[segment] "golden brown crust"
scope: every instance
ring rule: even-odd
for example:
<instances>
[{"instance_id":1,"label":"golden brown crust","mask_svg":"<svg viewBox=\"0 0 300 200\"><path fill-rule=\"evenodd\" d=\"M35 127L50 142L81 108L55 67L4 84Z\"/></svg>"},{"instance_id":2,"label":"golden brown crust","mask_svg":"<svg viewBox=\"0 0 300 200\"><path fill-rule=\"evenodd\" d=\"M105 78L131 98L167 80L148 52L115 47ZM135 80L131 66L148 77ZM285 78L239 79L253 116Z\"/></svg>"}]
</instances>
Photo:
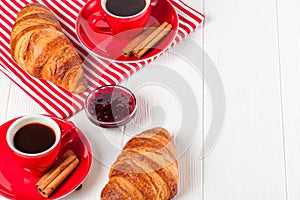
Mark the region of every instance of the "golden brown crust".
<instances>
[{"instance_id":1,"label":"golden brown crust","mask_svg":"<svg viewBox=\"0 0 300 200\"><path fill-rule=\"evenodd\" d=\"M101 199L118 200L124 199L133 200L142 200L144 199L142 195L139 190L132 185L128 180L122 177L112 177L110 180L110 184L109 184L103 189L103 193L101 195Z\"/></svg>"},{"instance_id":2,"label":"golden brown crust","mask_svg":"<svg viewBox=\"0 0 300 200\"><path fill-rule=\"evenodd\" d=\"M17 16L17 20L16 20L17 22L19 18L20 19L25 16L29 15L33 13L37 13L39 12L52 14L50 10L46 7L43 5L36 3L32 3L27 5L21 9Z\"/></svg>"},{"instance_id":3,"label":"golden brown crust","mask_svg":"<svg viewBox=\"0 0 300 200\"><path fill-rule=\"evenodd\" d=\"M82 61L69 39L65 36L59 23L50 10L46 6L34 3L26 6L19 12L11 33L11 38L10 42L12 58L25 70L34 77L50 81L59 86L64 88L69 91L75 93L80 93L86 90L87 84L82 67Z\"/></svg>"},{"instance_id":4,"label":"golden brown crust","mask_svg":"<svg viewBox=\"0 0 300 200\"><path fill-rule=\"evenodd\" d=\"M137 135L127 142L125 146L110 170L109 177L110 179L101 192L101 200L124 199L134 199L165 200L172 199L177 194L178 176L178 164L176 158L176 151L171 137L168 131L162 128L154 128Z\"/></svg>"}]
</instances>

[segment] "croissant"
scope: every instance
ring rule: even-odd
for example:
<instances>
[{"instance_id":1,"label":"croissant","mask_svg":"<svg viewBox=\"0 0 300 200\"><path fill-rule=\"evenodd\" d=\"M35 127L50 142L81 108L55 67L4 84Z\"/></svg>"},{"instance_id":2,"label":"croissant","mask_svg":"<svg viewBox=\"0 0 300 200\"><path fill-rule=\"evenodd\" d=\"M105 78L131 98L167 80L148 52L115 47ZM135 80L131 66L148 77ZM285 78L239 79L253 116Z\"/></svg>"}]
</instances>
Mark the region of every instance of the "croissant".
<instances>
[{"instance_id":1,"label":"croissant","mask_svg":"<svg viewBox=\"0 0 300 200\"><path fill-rule=\"evenodd\" d=\"M102 190L101 195L101 200L140 200L144 199L155 200L165 200L172 199L177 194L178 176L178 164L176 158L176 151L171 137L168 131L162 128L153 128L137 135L127 142L121 153L110 169L109 176L109 181Z\"/></svg>"},{"instance_id":2,"label":"croissant","mask_svg":"<svg viewBox=\"0 0 300 200\"><path fill-rule=\"evenodd\" d=\"M36 78L47 80L73 93L80 93L86 90L87 84L82 67L82 60L72 45L69 39L63 33L60 24L51 11L46 6L34 3L26 6L18 13L16 21L12 29L10 44L12 57L23 69Z\"/></svg>"}]
</instances>

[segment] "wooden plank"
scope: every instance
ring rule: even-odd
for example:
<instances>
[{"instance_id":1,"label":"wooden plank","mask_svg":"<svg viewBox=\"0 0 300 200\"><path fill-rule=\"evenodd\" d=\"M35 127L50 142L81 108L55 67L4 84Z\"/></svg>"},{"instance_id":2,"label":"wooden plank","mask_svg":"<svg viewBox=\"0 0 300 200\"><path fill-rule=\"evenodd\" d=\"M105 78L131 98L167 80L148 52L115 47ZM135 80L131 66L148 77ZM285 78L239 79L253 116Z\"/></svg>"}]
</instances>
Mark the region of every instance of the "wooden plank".
<instances>
[{"instance_id":1,"label":"wooden plank","mask_svg":"<svg viewBox=\"0 0 300 200\"><path fill-rule=\"evenodd\" d=\"M287 195L288 199L300 199L300 145L300 123L299 119L300 113L300 83L299 79L300 75L300 42L299 38L300 34L300 20L299 16L300 10L300 2L297 0L278 0L278 29L279 39L278 41L280 57L280 63L282 87L282 101L284 132L285 150L287 185Z\"/></svg>"},{"instance_id":2,"label":"wooden plank","mask_svg":"<svg viewBox=\"0 0 300 200\"><path fill-rule=\"evenodd\" d=\"M15 84L13 82L10 89L9 100L7 103L7 117L6 115L7 120L17 117L30 114L47 114L44 110L23 91Z\"/></svg>"},{"instance_id":3,"label":"wooden plank","mask_svg":"<svg viewBox=\"0 0 300 200\"><path fill-rule=\"evenodd\" d=\"M203 51L193 54L187 58L181 53L196 50L192 49L196 44L200 49L203 44L203 25L197 31L191 34L189 39L186 39L166 53L161 57L141 71L131 77L126 84L132 90L137 94L139 100L140 108L143 112L137 113L137 117L124 128L124 144L134 135L146 129L157 126L161 126L167 128L173 135L177 149L179 168L179 190L175 199L192 199L203 200L203 161L200 157L204 137L203 132L203 107L204 96L203 91L204 86L202 77L203 75L203 66L201 65L198 72L194 71L192 64L197 61L199 57L203 59ZM187 117L176 109L185 107L179 104L185 101L182 100L180 91L174 92L174 87L161 81L163 79L167 79L172 76L172 70L178 73L183 79L178 78L178 82L175 84L178 89L180 86L181 80L189 82L193 94L195 95L199 110L199 115L198 128L193 139L186 143L190 144L183 150L182 145L188 137L184 135L189 133L180 132L181 128L178 125L181 120L175 117ZM203 1L193 0L189 0L185 3L200 11L203 12ZM167 70L161 70L155 75L156 68L163 69L165 66ZM195 109L192 112L196 113L197 105L189 105ZM178 98L183 101L176 102L174 95ZM151 81L147 82L148 76L152 77ZM137 81L141 83L139 87L136 85ZM161 79L155 77L162 77Z\"/></svg>"},{"instance_id":4,"label":"wooden plank","mask_svg":"<svg viewBox=\"0 0 300 200\"><path fill-rule=\"evenodd\" d=\"M11 85L11 81L2 73L0 71L0 86L1 90L0 101L0 113L1 111L0 120L0 124L2 124L6 121L7 113L7 106L9 99Z\"/></svg>"},{"instance_id":5,"label":"wooden plank","mask_svg":"<svg viewBox=\"0 0 300 200\"><path fill-rule=\"evenodd\" d=\"M176 199L191 199L197 196L198 200L202 195L202 167L203 163L199 156L202 144L202 112L203 99L202 86L202 78L189 63L174 52L170 51L155 63L151 64L130 78L127 83L127 87L131 89L137 96L139 108L134 119L125 128L124 139L124 143L138 133L153 127L163 127L170 131L174 139L177 152L179 167L179 190ZM185 46L190 46L187 42Z\"/></svg>"},{"instance_id":6,"label":"wooden plank","mask_svg":"<svg viewBox=\"0 0 300 200\"><path fill-rule=\"evenodd\" d=\"M221 137L213 151L204 159L204 183L205 199L210 200L216 199L247 200L257 199L262 200L276 199L281 200L286 199L285 190L284 155L282 137L280 79L278 57L276 11L275 1L261 1L257 0L249 1L236 1L232 0L224 1L218 0L216 1L205 1L205 12L207 16L204 32L205 43L204 48L215 64L223 82L226 98L226 115Z\"/></svg>"},{"instance_id":7,"label":"wooden plank","mask_svg":"<svg viewBox=\"0 0 300 200\"><path fill-rule=\"evenodd\" d=\"M67 119L73 122L86 136L89 140L91 147L92 145L93 156L97 161L101 163L102 167L108 170L114 162L120 153L122 149L123 133L123 127L113 128L108 129L97 126L90 121L87 116L84 110L82 110L71 117ZM101 185L103 188L105 183L103 180Z\"/></svg>"}]
</instances>

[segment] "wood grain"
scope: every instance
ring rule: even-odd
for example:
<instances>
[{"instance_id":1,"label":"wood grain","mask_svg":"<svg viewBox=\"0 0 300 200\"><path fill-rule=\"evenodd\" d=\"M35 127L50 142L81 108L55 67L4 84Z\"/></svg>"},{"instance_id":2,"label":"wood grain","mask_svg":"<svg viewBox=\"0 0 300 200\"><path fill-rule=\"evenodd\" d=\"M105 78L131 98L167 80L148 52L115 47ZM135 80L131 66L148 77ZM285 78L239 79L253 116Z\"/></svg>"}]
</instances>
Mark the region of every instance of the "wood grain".
<instances>
[{"instance_id":1,"label":"wood grain","mask_svg":"<svg viewBox=\"0 0 300 200\"><path fill-rule=\"evenodd\" d=\"M10 80L2 73L0 73L0 86L2 95L0 95L0 103L3 105L0 108L1 113L3 113L0 116L0 124L4 123L6 121L7 117L7 106L4 105L7 105L9 101L9 97L10 93L11 85L12 84Z\"/></svg>"},{"instance_id":2,"label":"wood grain","mask_svg":"<svg viewBox=\"0 0 300 200\"><path fill-rule=\"evenodd\" d=\"M300 33L300 17L299 19L300 2L296 0L287 0L289 1L278 0L277 3L278 37L279 56L278 58L280 65L281 80L282 100L282 114L283 134L286 168L285 166L286 184L286 199L300 199L300 160L300 108L300 84L299 80L300 74L300 41L299 37Z\"/></svg>"},{"instance_id":3,"label":"wood grain","mask_svg":"<svg viewBox=\"0 0 300 200\"><path fill-rule=\"evenodd\" d=\"M282 117L281 108L280 77L278 57L276 9L275 1L236 1L232 0L224 1L218 0L216 1L205 1L205 11L208 15L204 31L204 45L205 49L215 63L223 82L226 98L226 113L222 136L215 149L204 161L204 184L205 200L225 199L236 200L241 199L246 200L286 199L285 187L284 160L284 147L282 137L282 126L281 121Z\"/></svg>"}]
</instances>

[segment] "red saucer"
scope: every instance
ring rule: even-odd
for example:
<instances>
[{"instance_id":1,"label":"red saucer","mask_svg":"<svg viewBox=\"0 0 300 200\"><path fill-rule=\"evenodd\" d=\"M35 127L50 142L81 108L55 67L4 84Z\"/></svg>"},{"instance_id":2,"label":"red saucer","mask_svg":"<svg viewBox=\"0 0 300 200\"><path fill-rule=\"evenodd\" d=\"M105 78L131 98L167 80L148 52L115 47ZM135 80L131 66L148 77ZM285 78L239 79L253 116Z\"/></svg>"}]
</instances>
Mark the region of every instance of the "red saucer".
<instances>
[{"instance_id":1,"label":"red saucer","mask_svg":"<svg viewBox=\"0 0 300 200\"><path fill-rule=\"evenodd\" d=\"M0 126L0 173L0 195L10 199L28 199L33 200L46 199L39 194L35 186L39 178L35 178L24 172L22 168L16 164L12 158L11 153L5 139L6 134L8 127L18 118L11 120ZM60 152L60 157L66 150L70 149L74 151L79 158L80 162L76 169L57 189L48 199L57 199L67 195L76 189L83 181L87 175L91 166L92 159L92 155L90 146L86 138L81 131L76 128L72 123L56 118L51 117L59 124L62 131L62 148ZM69 130L73 130L70 134Z\"/></svg>"},{"instance_id":2,"label":"red saucer","mask_svg":"<svg viewBox=\"0 0 300 200\"><path fill-rule=\"evenodd\" d=\"M76 23L76 29L77 35L81 43L88 49L90 53L99 57L107 60L128 63L138 62L143 60L147 60L154 57L158 55L168 48L174 39L177 33L178 29L178 16L176 11L172 5L168 0L152 0L151 5L151 15L148 22L146 26L149 26L155 22L161 24L165 21L173 25L172 30L167 37L166 37L153 49L146 54L140 59L133 56L129 57L129 58L122 55L122 49L129 43L131 39L127 37L128 31L114 35L99 33L94 31L89 25L88 20L90 16L94 13L98 11L99 5L100 0L91 0L85 5L79 14Z\"/></svg>"}]
</instances>

